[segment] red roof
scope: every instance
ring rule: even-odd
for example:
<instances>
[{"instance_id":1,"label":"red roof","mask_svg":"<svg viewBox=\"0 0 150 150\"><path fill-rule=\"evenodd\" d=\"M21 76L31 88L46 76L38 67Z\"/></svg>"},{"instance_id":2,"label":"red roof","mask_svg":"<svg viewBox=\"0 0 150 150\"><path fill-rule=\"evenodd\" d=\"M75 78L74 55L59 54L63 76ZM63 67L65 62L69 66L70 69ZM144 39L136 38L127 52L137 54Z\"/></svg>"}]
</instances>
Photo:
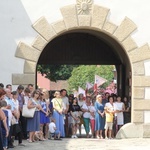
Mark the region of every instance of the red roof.
<instances>
[{"instance_id":1,"label":"red roof","mask_svg":"<svg viewBox=\"0 0 150 150\"><path fill-rule=\"evenodd\" d=\"M50 80L44 77L46 76L44 74L43 76L39 73L37 73L37 84L38 88L43 88L49 90L50 90Z\"/></svg>"},{"instance_id":2,"label":"red roof","mask_svg":"<svg viewBox=\"0 0 150 150\"><path fill-rule=\"evenodd\" d=\"M67 89L68 87L68 82L65 80L59 80L56 82L50 82L50 90L56 90Z\"/></svg>"},{"instance_id":3,"label":"red roof","mask_svg":"<svg viewBox=\"0 0 150 150\"><path fill-rule=\"evenodd\" d=\"M45 79L45 75L42 76L40 73L37 73L37 84L38 88L44 88L48 90L55 90L53 91L57 90L66 89L68 88L68 82L65 80L58 80L57 82L53 82L46 78Z\"/></svg>"}]
</instances>

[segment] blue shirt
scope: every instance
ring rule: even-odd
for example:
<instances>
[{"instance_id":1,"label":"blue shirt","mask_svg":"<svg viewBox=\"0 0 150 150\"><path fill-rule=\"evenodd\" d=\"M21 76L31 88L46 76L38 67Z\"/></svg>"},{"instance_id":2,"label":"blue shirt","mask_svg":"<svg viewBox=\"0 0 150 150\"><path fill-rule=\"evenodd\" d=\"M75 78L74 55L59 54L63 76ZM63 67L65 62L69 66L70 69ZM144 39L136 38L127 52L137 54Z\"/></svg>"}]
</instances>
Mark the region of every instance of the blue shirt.
<instances>
[{"instance_id":1,"label":"blue shirt","mask_svg":"<svg viewBox=\"0 0 150 150\"><path fill-rule=\"evenodd\" d=\"M8 103L6 104L11 106L11 110L14 111L15 110L15 106L11 98L5 97L5 101Z\"/></svg>"}]
</instances>

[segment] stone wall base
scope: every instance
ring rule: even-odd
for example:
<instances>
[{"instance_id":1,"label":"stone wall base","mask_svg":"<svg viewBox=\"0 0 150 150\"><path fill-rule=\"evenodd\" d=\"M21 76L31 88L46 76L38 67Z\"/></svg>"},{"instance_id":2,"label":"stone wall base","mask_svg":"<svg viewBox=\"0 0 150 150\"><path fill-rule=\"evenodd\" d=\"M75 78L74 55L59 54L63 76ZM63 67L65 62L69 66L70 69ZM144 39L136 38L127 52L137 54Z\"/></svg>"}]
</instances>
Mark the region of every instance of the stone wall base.
<instances>
[{"instance_id":1,"label":"stone wall base","mask_svg":"<svg viewBox=\"0 0 150 150\"><path fill-rule=\"evenodd\" d=\"M129 124L125 124L118 132L116 136L117 139L130 138L150 138L150 124L142 124L128 123Z\"/></svg>"}]
</instances>

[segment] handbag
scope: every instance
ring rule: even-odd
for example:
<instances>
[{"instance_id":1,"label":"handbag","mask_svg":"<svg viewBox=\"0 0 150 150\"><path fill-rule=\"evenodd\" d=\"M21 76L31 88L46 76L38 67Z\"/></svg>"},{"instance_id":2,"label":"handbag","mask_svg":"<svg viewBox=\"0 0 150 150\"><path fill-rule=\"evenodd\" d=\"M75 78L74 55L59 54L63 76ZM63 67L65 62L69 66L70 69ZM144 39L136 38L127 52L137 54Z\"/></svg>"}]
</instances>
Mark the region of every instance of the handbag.
<instances>
[{"instance_id":1,"label":"handbag","mask_svg":"<svg viewBox=\"0 0 150 150\"><path fill-rule=\"evenodd\" d=\"M33 118L36 108L37 107L33 108L30 108L30 109L26 106L28 105L23 105L22 114L23 117L29 118Z\"/></svg>"},{"instance_id":2,"label":"handbag","mask_svg":"<svg viewBox=\"0 0 150 150\"><path fill-rule=\"evenodd\" d=\"M18 133L22 131L20 125L19 124L15 124L14 123L13 127L12 131L13 129L12 134L13 136L17 136Z\"/></svg>"}]
</instances>

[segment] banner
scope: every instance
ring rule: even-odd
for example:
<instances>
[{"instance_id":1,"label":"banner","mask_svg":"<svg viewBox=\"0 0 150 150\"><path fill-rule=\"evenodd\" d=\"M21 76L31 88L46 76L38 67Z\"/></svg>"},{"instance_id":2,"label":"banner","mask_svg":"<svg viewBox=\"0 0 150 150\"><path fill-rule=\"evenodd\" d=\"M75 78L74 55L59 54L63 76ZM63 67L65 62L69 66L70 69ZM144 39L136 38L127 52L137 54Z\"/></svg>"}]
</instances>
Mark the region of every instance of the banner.
<instances>
[{"instance_id":1,"label":"banner","mask_svg":"<svg viewBox=\"0 0 150 150\"><path fill-rule=\"evenodd\" d=\"M88 90L92 88L93 86L93 84L88 82L86 82L86 89Z\"/></svg>"},{"instance_id":2,"label":"banner","mask_svg":"<svg viewBox=\"0 0 150 150\"><path fill-rule=\"evenodd\" d=\"M78 94L82 93L84 96L85 97L86 96L85 91L85 90L80 87L78 87Z\"/></svg>"},{"instance_id":3,"label":"banner","mask_svg":"<svg viewBox=\"0 0 150 150\"><path fill-rule=\"evenodd\" d=\"M95 75L95 82L94 87L94 91L97 95L97 91L98 87L106 82L107 82L107 80L97 75Z\"/></svg>"},{"instance_id":4,"label":"banner","mask_svg":"<svg viewBox=\"0 0 150 150\"><path fill-rule=\"evenodd\" d=\"M93 84L88 82L86 82L86 86L85 93L87 95L89 89L93 88Z\"/></svg>"}]
</instances>

